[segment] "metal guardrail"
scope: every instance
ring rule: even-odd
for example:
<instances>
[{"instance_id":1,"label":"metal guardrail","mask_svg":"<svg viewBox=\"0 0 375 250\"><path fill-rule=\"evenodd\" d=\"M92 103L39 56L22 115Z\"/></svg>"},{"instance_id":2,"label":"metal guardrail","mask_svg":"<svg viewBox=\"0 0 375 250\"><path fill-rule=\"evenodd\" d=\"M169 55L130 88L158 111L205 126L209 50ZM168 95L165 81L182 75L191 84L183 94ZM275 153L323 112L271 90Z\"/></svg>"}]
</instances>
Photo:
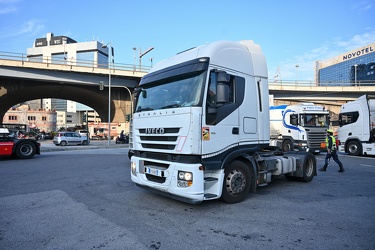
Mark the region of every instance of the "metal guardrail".
<instances>
[{"instance_id":1,"label":"metal guardrail","mask_svg":"<svg viewBox=\"0 0 375 250\"><path fill-rule=\"evenodd\" d=\"M276 81L272 81L272 79L269 79L269 84L270 86L289 87L348 87L371 86L375 86L375 82L357 82L356 84L352 82L337 82L333 83L331 82L327 83L323 82L303 81L290 80Z\"/></svg>"},{"instance_id":2,"label":"metal guardrail","mask_svg":"<svg viewBox=\"0 0 375 250\"><path fill-rule=\"evenodd\" d=\"M33 62L46 64L47 66L51 64L54 65L58 65L77 66L91 68L97 68L108 69L108 63L104 64L100 64L95 61L78 59L74 60L70 59L58 58L53 58L48 56L40 57L28 57L26 54L9 52L0 51L0 59L12 61L27 62ZM147 73L152 67L146 66L141 67L133 64L111 63L111 70L123 70L127 71Z\"/></svg>"}]
</instances>

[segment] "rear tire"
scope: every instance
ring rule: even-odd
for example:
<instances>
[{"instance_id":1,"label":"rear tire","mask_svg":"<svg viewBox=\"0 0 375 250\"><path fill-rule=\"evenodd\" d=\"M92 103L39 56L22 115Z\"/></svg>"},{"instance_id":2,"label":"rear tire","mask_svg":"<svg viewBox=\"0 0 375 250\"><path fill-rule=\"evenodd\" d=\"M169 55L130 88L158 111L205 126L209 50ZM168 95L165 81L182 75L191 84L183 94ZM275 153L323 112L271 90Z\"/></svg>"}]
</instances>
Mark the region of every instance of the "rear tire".
<instances>
[{"instance_id":1,"label":"rear tire","mask_svg":"<svg viewBox=\"0 0 375 250\"><path fill-rule=\"evenodd\" d=\"M61 141L60 146L66 146L67 144L67 142L65 141Z\"/></svg>"},{"instance_id":2,"label":"rear tire","mask_svg":"<svg viewBox=\"0 0 375 250\"><path fill-rule=\"evenodd\" d=\"M316 173L316 160L315 156L311 153L307 153L304 159L303 164L303 177L300 177L300 180L304 182L311 182L313 178Z\"/></svg>"},{"instance_id":3,"label":"rear tire","mask_svg":"<svg viewBox=\"0 0 375 250\"><path fill-rule=\"evenodd\" d=\"M16 148L16 156L21 159L29 159L33 157L35 155L36 151L36 147L32 142L28 142L26 141L18 144Z\"/></svg>"},{"instance_id":4,"label":"rear tire","mask_svg":"<svg viewBox=\"0 0 375 250\"><path fill-rule=\"evenodd\" d=\"M233 161L225 171L225 175L223 185L222 195L221 198L224 202L232 204L233 203L237 203L243 201L249 193L251 186L251 173L248 166L244 163L240 161Z\"/></svg>"}]
</instances>

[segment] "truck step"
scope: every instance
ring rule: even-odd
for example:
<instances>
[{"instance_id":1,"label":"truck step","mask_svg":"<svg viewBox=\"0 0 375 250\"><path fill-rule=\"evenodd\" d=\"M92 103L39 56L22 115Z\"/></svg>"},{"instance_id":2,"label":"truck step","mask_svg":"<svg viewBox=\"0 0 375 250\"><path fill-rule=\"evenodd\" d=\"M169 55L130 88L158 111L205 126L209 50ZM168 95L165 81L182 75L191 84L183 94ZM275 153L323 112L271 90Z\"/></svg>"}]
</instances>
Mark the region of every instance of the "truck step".
<instances>
[{"instance_id":1,"label":"truck step","mask_svg":"<svg viewBox=\"0 0 375 250\"><path fill-rule=\"evenodd\" d=\"M209 193L205 193L207 194L204 194L204 196L206 199L210 199L218 197L217 196L217 195Z\"/></svg>"},{"instance_id":2,"label":"truck step","mask_svg":"<svg viewBox=\"0 0 375 250\"><path fill-rule=\"evenodd\" d=\"M204 180L206 183L210 182L214 182L218 181L218 178L212 177L205 177Z\"/></svg>"}]
</instances>

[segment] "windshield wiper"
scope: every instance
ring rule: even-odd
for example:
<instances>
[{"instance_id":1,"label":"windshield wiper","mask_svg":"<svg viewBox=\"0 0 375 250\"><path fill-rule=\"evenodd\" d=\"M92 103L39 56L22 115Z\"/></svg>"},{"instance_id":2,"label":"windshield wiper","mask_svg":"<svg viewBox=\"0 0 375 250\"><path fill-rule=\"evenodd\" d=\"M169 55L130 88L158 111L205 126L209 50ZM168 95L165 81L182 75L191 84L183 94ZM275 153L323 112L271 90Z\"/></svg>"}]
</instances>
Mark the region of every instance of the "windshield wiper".
<instances>
[{"instance_id":1,"label":"windshield wiper","mask_svg":"<svg viewBox=\"0 0 375 250\"><path fill-rule=\"evenodd\" d=\"M138 107L137 112L148 111L154 110L154 109L150 107L145 107L147 108L139 108Z\"/></svg>"},{"instance_id":2,"label":"windshield wiper","mask_svg":"<svg viewBox=\"0 0 375 250\"><path fill-rule=\"evenodd\" d=\"M159 108L161 109L174 108L181 107L181 105L176 103L177 104L172 104Z\"/></svg>"}]
</instances>

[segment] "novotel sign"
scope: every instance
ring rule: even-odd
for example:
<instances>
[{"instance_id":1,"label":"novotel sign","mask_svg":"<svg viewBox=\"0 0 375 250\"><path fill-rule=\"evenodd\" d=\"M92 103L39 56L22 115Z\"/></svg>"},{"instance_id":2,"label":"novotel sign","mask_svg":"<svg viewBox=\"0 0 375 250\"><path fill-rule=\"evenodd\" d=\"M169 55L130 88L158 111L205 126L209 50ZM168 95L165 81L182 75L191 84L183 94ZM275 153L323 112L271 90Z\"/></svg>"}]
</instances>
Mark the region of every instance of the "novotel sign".
<instances>
[{"instance_id":1,"label":"novotel sign","mask_svg":"<svg viewBox=\"0 0 375 250\"><path fill-rule=\"evenodd\" d=\"M368 53L373 52L375 51L373 47L371 46L367 47L366 47L356 51L348 53L348 54L343 55L343 61L346 60L350 59L367 54Z\"/></svg>"}]
</instances>

